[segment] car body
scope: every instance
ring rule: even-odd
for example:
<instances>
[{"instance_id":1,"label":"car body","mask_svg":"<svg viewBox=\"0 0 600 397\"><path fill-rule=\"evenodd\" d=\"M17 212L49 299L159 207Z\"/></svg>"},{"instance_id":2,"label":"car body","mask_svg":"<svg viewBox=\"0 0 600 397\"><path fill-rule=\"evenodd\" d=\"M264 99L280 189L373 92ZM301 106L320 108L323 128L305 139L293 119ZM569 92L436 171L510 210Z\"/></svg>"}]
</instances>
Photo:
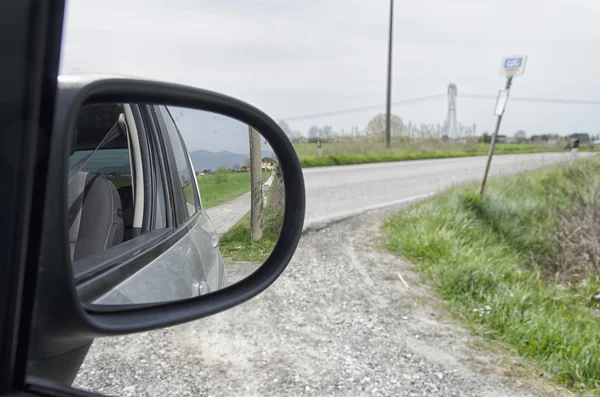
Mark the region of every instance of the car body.
<instances>
[{"instance_id":1,"label":"car body","mask_svg":"<svg viewBox=\"0 0 600 397\"><path fill-rule=\"evenodd\" d=\"M73 268L76 286L82 301L95 304L114 305L139 304L187 299L221 289L224 283L224 264L218 247L219 237L202 205L197 179L184 141L168 108L164 105L108 103L83 106L78 114L76 124L76 137L69 161L71 169L77 167L76 174L91 181L90 175L106 179L105 184L112 184L118 193L114 199L117 213L118 235L111 243L95 249L87 250L72 249ZM82 218L86 216L94 217L97 208L87 209L85 200L90 197L77 190L77 176L69 181L69 196L75 198L81 193L84 201L80 203L78 219L73 219L71 229L72 247L76 247L80 239L85 238L84 224L98 227ZM154 257L141 261L136 253L171 235L169 247L153 253ZM121 133L107 141L106 136L115 125L121 116Z\"/></svg>"}]
</instances>

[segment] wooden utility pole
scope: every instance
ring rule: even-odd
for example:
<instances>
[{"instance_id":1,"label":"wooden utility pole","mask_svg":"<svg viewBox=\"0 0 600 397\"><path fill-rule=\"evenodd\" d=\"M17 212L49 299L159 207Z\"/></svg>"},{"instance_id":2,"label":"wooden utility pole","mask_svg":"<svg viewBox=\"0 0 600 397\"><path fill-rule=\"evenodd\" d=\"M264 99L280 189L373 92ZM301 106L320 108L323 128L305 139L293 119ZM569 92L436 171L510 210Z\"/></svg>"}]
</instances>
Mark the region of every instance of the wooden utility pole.
<instances>
[{"instance_id":1,"label":"wooden utility pole","mask_svg":"<svg viewBox=\"0 0 600 397\"><path fill-rule=\"evenodd\" d=\"M263 205L262 170L261 147L261 137L259 133L251 127L249 127L250 155L251 194L251 237L253 241L260 241L262 238L262 215Z\"/></svg>"},{"instance_id":2,"label":"wooden utility pole","mask_svg":"<svg viewBox=\"0 0 600 397\"><path fill-rule=\"evenodd\" d=\"M385 143L385 147L390 150L391 144L391 88L392 70L393 28L393 12L394 0L390 0L390 13L389 30L388 53L388 63L387 78L386 113L386 120Z\"/></svg>"}]
</instances>

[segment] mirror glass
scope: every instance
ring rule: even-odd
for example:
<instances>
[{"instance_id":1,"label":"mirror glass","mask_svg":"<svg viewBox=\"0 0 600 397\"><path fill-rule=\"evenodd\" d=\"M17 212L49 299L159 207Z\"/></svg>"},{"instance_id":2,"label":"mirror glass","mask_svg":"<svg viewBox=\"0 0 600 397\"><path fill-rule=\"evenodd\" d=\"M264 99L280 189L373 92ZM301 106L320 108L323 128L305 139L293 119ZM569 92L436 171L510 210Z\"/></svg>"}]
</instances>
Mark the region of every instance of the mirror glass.
<instances>
[{"instance_id":1,"label":"mirror glass","mask_svg":"<svg viewBox=\"0 0 600 397\"><path fill-rule=\"evenodd\" d=\"M187 299L211 293L243 280L259 268L271 253L278 239L284 213L284 187L277 156L261 134L243 122L218 114L195 109L149 104L102 103L86 105L79 110L69 158L68 193L68 219L70 251L75 282L81 301L93 305L130 305Z\"/></svg>"}]
</instances>

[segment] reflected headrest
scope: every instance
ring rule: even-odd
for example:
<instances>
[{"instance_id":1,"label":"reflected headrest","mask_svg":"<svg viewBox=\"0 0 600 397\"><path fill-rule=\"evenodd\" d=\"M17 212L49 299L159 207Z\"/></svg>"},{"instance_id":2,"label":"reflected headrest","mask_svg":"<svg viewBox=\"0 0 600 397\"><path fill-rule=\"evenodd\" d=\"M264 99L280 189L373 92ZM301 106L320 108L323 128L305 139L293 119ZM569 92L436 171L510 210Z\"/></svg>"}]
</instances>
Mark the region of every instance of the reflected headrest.
<instances>
[{"instance_id":1,"label":"reflected headrest","mask_svg":"<svg viewBox=\"0 0 600 397\"><path fill-rule=\"evenodd\" d=\"M75 125L75 129L71 144L71 155L76 151L85 150L93 150L98 146L114 124L116 123L120 114L124 112L122 104L114 103L97 104L85 105L79 109ZM103 148L127 148L127 140L125 135L106 144Z\"/></svg>"}]
</instances>

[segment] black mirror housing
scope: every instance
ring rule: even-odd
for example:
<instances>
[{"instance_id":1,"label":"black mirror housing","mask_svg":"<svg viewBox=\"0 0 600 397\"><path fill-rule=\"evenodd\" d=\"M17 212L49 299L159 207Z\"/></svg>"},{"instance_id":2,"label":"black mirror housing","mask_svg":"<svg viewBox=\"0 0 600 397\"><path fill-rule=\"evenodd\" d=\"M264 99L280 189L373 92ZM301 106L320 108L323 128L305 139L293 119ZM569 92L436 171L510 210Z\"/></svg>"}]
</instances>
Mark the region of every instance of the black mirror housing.
<instances>
[{"instance_id":1,"label":"black mirror housing","mask_svg":"<svg viewBox=\"0 0 600 397\"><path fill-rule=\"evenodd\" d=\"M301 236L305 209L304 181L300 164L292 144L276 122L260 110L242 101L214 92L175 84L124 77L105 77L101 76L69 77L59 77L52 141L50 143L50 170L46 184L40 266L38 275L28 374L36 377L69 382L69 379L54 379L47 369L50 361L70 352L83 351L82 361L89 346L95 337L132 333L170 326L212 315L242 303L262 292L279 277L291 259ZM181 301L139 305L108 310L86 308L80 303L71 272L67 219L66 183L68 174L68 157L71 150L76 114L81 105L105 102L164 104L210 111L239 120L260 131L278 157L286 188L284 218L280 236L272 253L263 265L247 279L211 294Z\"/></svg>"}]
</instances>

